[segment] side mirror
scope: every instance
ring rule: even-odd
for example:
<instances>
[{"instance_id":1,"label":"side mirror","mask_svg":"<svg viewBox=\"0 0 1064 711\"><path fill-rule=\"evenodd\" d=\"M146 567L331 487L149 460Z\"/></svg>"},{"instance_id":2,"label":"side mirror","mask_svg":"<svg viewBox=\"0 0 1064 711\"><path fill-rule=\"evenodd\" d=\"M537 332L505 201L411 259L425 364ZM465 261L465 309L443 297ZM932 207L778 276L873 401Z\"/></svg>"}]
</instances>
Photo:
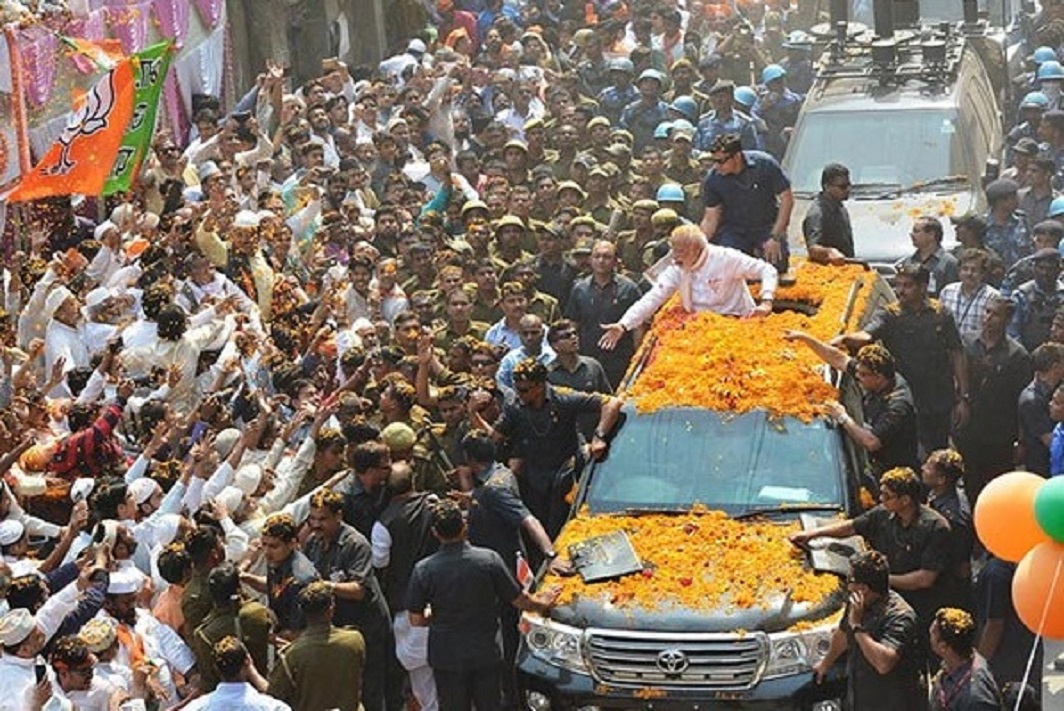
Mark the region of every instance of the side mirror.
<instances>
[{"instance_id":1,"label":"side mirror","mask_svg":"<svg viewBox=\"0 0 1064 711\"><path fill-rule=\"evenodd\" d=\"M984 168L984 172L981 181L983 189L991 182L999 178L1000 176L1001 168L1000 161L995 158L987 158Z\"/></svg>"}]
</instances>

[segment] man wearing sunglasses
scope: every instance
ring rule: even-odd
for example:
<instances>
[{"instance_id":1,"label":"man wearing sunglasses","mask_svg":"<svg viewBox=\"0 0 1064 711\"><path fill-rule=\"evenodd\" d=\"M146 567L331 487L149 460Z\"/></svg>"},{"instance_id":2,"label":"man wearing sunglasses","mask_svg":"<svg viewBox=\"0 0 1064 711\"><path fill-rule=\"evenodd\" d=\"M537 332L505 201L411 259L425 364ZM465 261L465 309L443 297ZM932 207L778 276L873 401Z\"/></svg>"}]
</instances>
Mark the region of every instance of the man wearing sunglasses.
<instances>
[{"instance_id":1,"label":"man wearing sunglasses","mask_svg":"<svg viewBox=\"0 0 1064 711\"><path fill-rule=\"evenodd\" d=\"M844 264L848 258L854 258L853 233L849 215L844 203L850 196L851 180L848 167L832 162L823 169L821 179L821 191L809 209L802 223L802 228L810 261L835 265Z\"/></svg>"},{"instance_id":2,"label":"man wearing sunglasses","mask_svg":"<svg viewBox=\"0 0 1064 711\"><path fill-rule=\"evenodd\" d=\"M709 149L715 167L703 179L701 192L704 209L701 227L706 236L715 244L740 250L752 256L764 258L782 272L787 270L787 231L794 203L790 182L775 158L761 151L742 150L741 137L736 134L725 134L715 138Z\"/></svg>"}]
</instances>

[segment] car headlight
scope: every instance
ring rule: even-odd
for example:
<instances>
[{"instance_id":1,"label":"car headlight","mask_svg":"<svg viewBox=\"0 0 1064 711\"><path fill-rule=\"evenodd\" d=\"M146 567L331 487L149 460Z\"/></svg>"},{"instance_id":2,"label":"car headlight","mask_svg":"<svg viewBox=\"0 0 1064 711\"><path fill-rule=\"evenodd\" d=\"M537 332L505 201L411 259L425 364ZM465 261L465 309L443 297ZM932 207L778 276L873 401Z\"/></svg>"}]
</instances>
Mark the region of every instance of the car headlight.
<instances>
[{"instance_id":1,"label":"car headlight","mask_svg":"<svg viewBox=\"0 0 1064 711\"><path fill-rule=\"evenodd\" d=\"M827 655L836 625L829 625L802 631L777 633L769 635L770 652L764 675L764 679L807 673Z\"/></svg>"},{"instance_id":2,"label":"car headlight","mask_svg":"<svg viewBox=\"0 0 1064 711\"><path fill-rule=\"evenodd\" d=\"M582 630L577 628L555 622L530 613L524 613L521 620L520 629L529 651L536 657L546 662L574 671L588 673L581 648Z\"/></svg>"}]
</instances>

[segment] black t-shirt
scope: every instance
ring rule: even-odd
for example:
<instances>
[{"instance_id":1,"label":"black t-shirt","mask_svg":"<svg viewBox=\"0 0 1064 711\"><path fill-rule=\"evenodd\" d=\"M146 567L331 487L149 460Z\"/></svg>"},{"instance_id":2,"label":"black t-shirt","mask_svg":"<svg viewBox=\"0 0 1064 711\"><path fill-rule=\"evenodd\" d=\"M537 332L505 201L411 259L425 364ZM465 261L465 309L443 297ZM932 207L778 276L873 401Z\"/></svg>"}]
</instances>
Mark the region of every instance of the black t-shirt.
<instances>
[{"instance_id":1,"label":"black t-shirt","mask_svg":"<svg viewBox=\"0 0 1064 711\"><path fill-rule=\"evenodd\" d=\"M807 246L819 246L836 249L847 257L854 258L854 248L852 228L847 210L841 202L832 200L820 192L803 219L802 227Z\"/></svg>"},{"instance_id":2,"label":"black t-shirt","mask_svg":"<svg viewBox=\"0 0 1064 711\"><path fill-rule=\"evenodd\" d=\"M298 630L304 626L304 619L298 603L298 595L306 585L320 578L312 562L301 551L296 551L277 568L267 568L267 588L268 606L277 618L277 627L281 630Z\"/></svg>"},{"instance_id":3,"label":"black t-shirt","mask_svg":"<svg viewBox=\"0 0 1064 711\"><path fill-rule=\"evenodd\" d=\"M511 471L503 465L495 464L492 468L477 475L478 485L472 494L473 504L470 509L469 520L469 540L472 545L491 549L500 555L510 570L514 570L515 554L521 547L521 523L531 514L521 499L516 479Z\"/></svg>"},{"instance_id":4,"label":"black t-shirt","mask_svg":"<svg viewBox=\"0 0 1064 711\"><path fill-rule=\"evenodd\" d=\"M929 619L942 600L943 575L949 563L950 556L949 524L943 517L928 507L921 505L916 520L908 526L903 525L900 518L888 512L881 504L853 519L854 531L864 537L870 546L886 556L889 562L891 574L904 574L923 569L940 573L934 585L928 589L902 591L903 598L915 609L921 620ZM927 630L918 630L922 639L926 638Z\"/></svg>"},{"instance_id":5,"label":"black t-shirt","mask_svg":"<svg viewBox=\"0 0 1064 711\"><path fill-rule=\"evenodd\" d=\"M428 663L434 669L464 671L493 666L502 663L502 654L497 641L499 626L497 611L500 602L511 603L521 594L521 588L497 552L463 542L443 544L438 552L417 563L412 574L407 595L407 610L422 611L431 604L428 649Z\"/></svg>"},{"instance_id":6,"label":"black t-shirt","mask_svg":"<svg viewBox=\"0 0 1064 711\"><path fill-rule=\"evenodd\" d=\"M1023 677L1028 656L1035 641L1035 636L1019 619L1012 601L1012 583L1016 568L1016 564L991 557L979 573L975 583L975 610L977 623L982 630L990 620L1003 621L1004 627L1000 643L988 663L1000 687L1009 681L1019 682ZM1042 689L1043 645L1039 643L1029 682L1036 689Z\"/></svg>"},{"instance_id":7,"label":"black t-shirt","mask_svg":"<svg viewBox=\"0 0 1064 711\"><path fill-rule=\"evenodd\" d=\"M889 591L887 597L879 599L867 609L861 624L874 640L898 652L900 660L888 674L881 674L870 664L861 651L848 622L849 605L844 613L841 628L846 633L849 651L847 655L849 708L864 711L919 711L927 708L926 690L920 680L916 650L917 618L913 609L897 592Z\"/></svg>"},{"instance_id":8,"label":"black t-shirt","mask_svg":"<svg viewBox=\"0 0 1064 711\"><path fill-rule=\"evenodd\" d=\"M949 413L954 405L954 381L951 354L962 349L960 337L952 315L936 301L930 299L921 309L904 311L899 304L892 304L875 312L864 330L884 345L896 359L898 372L903 375L911 388L917 411L923 414Z\"/></svg>"},{"instance_id":9,"label":"black t-shirt","mask_svg":"<svg viewBox=\"0 0 1064 711\"><path fill-rule=\"evenodd\" d=\"M516 400L508 401L499 420L494 424L494 429L509 439L514 447L515 455L524 459L530 475L528 481L532 484L542 484L554 481L543 477L555 473L564 466L569 465L579 452L578 416L585 413L600 413L604 398L599 394L582 393L547 384L544 404L539 408L533 409Z\"/></svg>"},{"instance_id":10,"label":"black t-shirt","mask_svg":"<svg viewBox=\"0 0 1064 711\"><path fill-rule=\"evenodd\" d=\"M918 446L916 418L912 394L905 379L896 373L894 387L882 393L863 393L862 405L865 424L879 440L881 445L877 451L869 453L869 458L877 475L894 467L916 467ZM856 361L851 359L846 369L856 379Z\"/></svg>"},{"instance_id":11,"label":"black t-shirt","mask_svg":"<svg viewBox=\"0 0 1064 711\"><path fill-rule=\"evenodd\" d=\"M1049 414L1049 404L1052 394L1052 390L1045 382L1035 379L1021 392L1018 402L1019 433L1024 452L1024 469L1047 477L1050 472L1050 455L1049 448L1041 439L1042 435L1053 432L1054 423Z\"/></svg>"},{"instance_id":12,"label":"black t-shirt","mask_svg":"<svg viewBox=\"0 0 1064 711\"><path fill-rule=\"evenodd\" d=\"M363 587L365 593L361 601L337 597L333 624L339 627L355 627L368 637L383 633L390 624L390 617L372 563L372 551L369 541L354 528L342 523L337 541L331 545L318 536L313 536L307 540L305 547L306 555L312 562L323 579L334 583L357 582Z\"/></svg>"}]
</instances>

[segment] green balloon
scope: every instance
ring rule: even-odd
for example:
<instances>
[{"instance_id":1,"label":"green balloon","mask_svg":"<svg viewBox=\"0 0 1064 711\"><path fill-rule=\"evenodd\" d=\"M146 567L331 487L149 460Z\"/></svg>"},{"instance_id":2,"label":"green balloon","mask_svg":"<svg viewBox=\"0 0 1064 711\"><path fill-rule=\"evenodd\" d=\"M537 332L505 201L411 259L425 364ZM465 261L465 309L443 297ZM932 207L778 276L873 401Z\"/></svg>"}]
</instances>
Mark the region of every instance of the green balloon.
<instances>
[{"instance_id":1,"label":"green balloon","mask_svg":"<svg viewBox=\"0 0 1064 711\"><path fill-rule=\"evenodd\" d=\"M1048 536L1059 543L1064 543L1064 476L1057 476L1048 480L1039 488L1034 501L1034 511L1036 520L1039 525Z\"/></svg>"}]
</instances>

